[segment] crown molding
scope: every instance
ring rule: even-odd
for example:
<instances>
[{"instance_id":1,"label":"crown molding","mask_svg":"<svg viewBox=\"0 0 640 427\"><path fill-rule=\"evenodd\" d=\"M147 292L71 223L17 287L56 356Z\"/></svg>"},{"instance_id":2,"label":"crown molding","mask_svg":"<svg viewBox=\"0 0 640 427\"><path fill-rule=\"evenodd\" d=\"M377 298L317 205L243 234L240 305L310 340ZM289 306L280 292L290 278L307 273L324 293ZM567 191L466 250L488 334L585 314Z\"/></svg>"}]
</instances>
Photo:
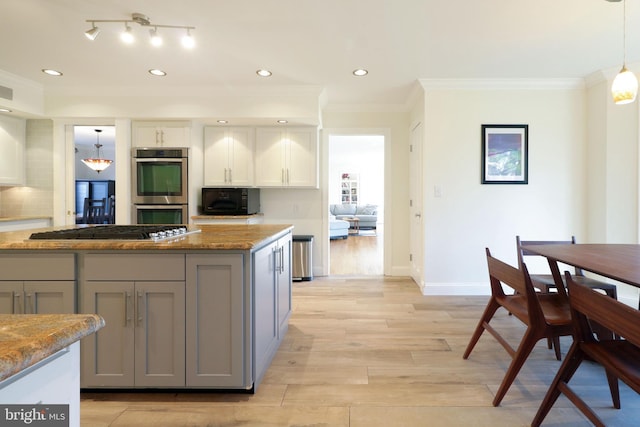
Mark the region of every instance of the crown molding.
<instances>
[{"instance_id":1,"label":"crown molding","mask_svg":"<svg viewBox=\"0 0 640 427\"><path fill-rule=\"evenodd\" d=\"M585 83L584 78L575 78L573 79L418 79L420 85L426 90L450 90L454 89L471 90L553 90L557 90L572 89L584 87Z\"/></svg>"}]
</instances>

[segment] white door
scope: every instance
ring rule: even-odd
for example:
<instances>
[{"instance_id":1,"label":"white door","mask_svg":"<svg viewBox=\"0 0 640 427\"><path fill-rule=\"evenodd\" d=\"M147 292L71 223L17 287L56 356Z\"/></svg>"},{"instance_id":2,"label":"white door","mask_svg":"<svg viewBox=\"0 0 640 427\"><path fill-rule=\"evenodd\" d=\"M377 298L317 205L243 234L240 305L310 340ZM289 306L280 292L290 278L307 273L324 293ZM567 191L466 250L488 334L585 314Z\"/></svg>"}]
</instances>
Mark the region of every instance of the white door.
<instances>
[{"instance_id":1,"label":"white door","mask_svg":"<svg viewBox=\"0 0 640 427\"><path fill-rule=\"evenodd\" d=\"M410 263L411 275L415 282L422 288L424 285L424 274L423 270L424 264L424 237L423 214L423 194L422 153L423 124L419 123L411 130L410 171L409 196L410 200Z\"/></svg>"}]
</instances>

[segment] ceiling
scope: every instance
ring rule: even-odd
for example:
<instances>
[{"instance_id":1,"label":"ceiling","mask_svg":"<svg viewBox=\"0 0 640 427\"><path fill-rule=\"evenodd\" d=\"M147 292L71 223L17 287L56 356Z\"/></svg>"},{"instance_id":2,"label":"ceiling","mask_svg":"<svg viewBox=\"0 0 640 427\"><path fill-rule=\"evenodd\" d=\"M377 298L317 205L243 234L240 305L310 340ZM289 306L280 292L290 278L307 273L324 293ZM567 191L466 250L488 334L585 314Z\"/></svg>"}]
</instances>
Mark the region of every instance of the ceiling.
<instances>
[{"instance_id":1,"label":"ceiling","mask_svg":"<svg viewBox=\"0 0 640 427\"><path fill-rule=\"evenodd\" d=\"M230 91L246 88L293 87L319 87L325 90L327 109L359 105L389 107L405 105L418 79L508 79L583 78L597 71L620 68L623 56L622 4L603 0L452 0L446 1L424 0L182 0L178 1L112 0L1 0L0 5L0 70L38 82L47 90L72 88L89 92L94 88L133 87L155 93L187 87L223 88ZM195 49L186 51L170 38L183 34L176 30L163 32L166 45L157 49L148 44L148 29L132 23L138 42L130 46L123 45L117 37L124 24L97 24L103 31L93 43L82 34L91 27L87 19L129 19L134 12L146 14L155 24L194 26ZM640 2L631 2L627 7L627 62L632 63L640 58ZM63 77L51 77L40 72L44 67L63 71ZM259 67L273 71L273 77L259 78L255 72ZM369 69L368 77L354 77L352 71L360 67ZM168 72L166 77L153 77L148 72L153 67Z\"/></svg>"}]
</instances>

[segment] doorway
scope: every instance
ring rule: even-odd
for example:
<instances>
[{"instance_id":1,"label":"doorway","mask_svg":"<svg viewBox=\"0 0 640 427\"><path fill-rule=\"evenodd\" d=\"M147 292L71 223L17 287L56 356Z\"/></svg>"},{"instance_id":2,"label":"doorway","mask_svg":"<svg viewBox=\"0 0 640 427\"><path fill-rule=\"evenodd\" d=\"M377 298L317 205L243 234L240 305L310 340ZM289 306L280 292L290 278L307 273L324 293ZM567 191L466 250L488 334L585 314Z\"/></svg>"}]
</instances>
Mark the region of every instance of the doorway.
<instances>
[{"instance_id":1,"label":"doorway","mask_svg":"<svg viewBox=\"0 0 640 427\"><path fill-rule=\"evenodd\" d=\"M75 223L82 223L85 198L93 200L106 200L106 204L103 219L104 223L115 222L115 162L99 172L92 169L84 163L83 159L95 158L99 157L104 159L115 160L115 126L96 126L74 125L73 130L73 138L75 157L75 184L74 201Z\"/></svg>"},{"instance_id":2,"label":"doorway","mask_svg":"<svg viewBox=\"0 0 640 427\"><path fill-rule=\"evenodd\" d=\"M354 214L358 221L348 221L348 228L337 235L331 228L339 225L330 213L329 268L329 275L384 275L384 227L385 135L356 134L346 135L333 134L329 137L328 174L328 199L330 211Z\"/></svg>"}]
</instances>

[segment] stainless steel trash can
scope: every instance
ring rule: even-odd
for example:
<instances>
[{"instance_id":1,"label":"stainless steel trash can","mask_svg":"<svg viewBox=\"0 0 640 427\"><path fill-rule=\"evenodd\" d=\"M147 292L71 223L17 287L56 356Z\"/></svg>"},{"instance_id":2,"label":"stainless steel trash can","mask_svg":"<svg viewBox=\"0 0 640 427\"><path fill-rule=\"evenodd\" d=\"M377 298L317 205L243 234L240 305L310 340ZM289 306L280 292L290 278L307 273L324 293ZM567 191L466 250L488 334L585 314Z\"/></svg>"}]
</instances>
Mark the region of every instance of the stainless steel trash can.
<instances>
[{"instance_id":1,"label":"stainless steel trash can","mask_svg":"<svg viewBox=\"0 0 640 427\"><path fill-rule=\"evenodd\" d=\"M298 281L309 281L313 279L313 275L312 271L313 265L312 255L313 235L293 235L292 240L292 260L293 264L292 269L292 279Z\"/></svg>"}]
</instances>

